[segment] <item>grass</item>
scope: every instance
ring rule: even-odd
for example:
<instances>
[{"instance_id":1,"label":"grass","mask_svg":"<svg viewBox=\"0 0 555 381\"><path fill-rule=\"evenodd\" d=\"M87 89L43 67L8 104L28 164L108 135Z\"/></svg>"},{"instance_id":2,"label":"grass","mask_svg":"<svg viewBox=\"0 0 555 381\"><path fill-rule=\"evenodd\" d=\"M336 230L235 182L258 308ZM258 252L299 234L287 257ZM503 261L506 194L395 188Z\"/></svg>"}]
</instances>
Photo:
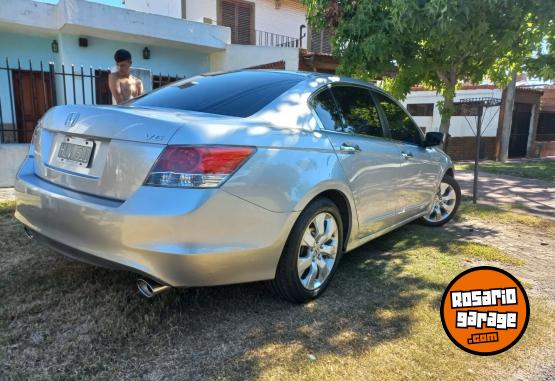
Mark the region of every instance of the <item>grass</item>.
<instances>
[{"instance_id":1,"label":"grass","mask_svg":"<svg viewBox=\"0 0 555 381\"><path fill-rule=\"evenodd\" d=\"M551 183L555 183L555 160L551 160L545 159L546 160L510 162L506 163L498 162L484 162L479 165L480 170L501 175L508 175L541 180L546 181ZM462 163L455 166L455 170L474 170L474 163Z\"/></svg>"},{"instance_id":2,"label":"grass","mask_svg":"<svg viewBox=\"0 0 555 381\"><path fill-rule=\"evenodd\" d=\"M521 266L525 263L523 260L506 254L500 249L496 247L473 242L455 242L449 245L449 251L457 253L463 257L471 259L477 259L487 261L491 261L514 266Z\"/></svg>"},{"instance_id":3,"label":"grass","mask_svg":"<svg viewBox=\"0 0 555 381\"><path fill-rule=\"evenodd\" d=\"M0 215L2 215L13 214L13 213L15 206L15 201L0 201Z\"/></svg>"},{"instance_id":4,"label":"grass","mask_svg":"<svg viewBox=\"0 0 555 381\"><path fill-rule=\"evenodd\" d=\"M51 379L218 379L305 380L328 379L361 380L435 379L448 380L501 379L525 368L528 358L549 359L549 350L554 344L555 311L541 300L533 298L531 318L526 334L516 346L501 355L488 357L472 356L455 347L443 332L438 311L441 296L449 281L463 270L463 261L477 259L506 262L509 258L498 249L457 239L446 230L410 224L346 255L330 288L322 298L300 307L274 299L261 284L170 291L151 300L140 298L134 288L135 276L129 273L104 270L68 260L26 239L11 214L13 205L0 205L0 374L0 379L46 380ZM474 211L465 207L473 218L488 218L488 211Z\"/></svg>"}]
</instances>

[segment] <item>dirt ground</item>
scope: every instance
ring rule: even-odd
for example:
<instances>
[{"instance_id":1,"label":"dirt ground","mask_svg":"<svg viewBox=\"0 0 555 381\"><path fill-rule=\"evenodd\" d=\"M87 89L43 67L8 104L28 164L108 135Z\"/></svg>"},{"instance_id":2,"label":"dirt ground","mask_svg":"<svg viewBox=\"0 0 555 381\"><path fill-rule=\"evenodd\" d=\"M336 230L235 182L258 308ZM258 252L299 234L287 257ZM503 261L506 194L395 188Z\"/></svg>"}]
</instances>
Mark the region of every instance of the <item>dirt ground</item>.
<instances>
[{"instance_id":1,"label":"dirt ground","mask_svg":"<svg viewBox=\"0 0 555 381\"><path fill-rule=\"evenodd\" d=\"M503 264L503 268L519 279L524 286L529 296L538 296L540 301L546 300L551 306L555 306L555 232L552 225L540 226L533 224L523 224L495 218L495 213L491 213L490 218L483 219L468 217L461 218L455 223L449 224L445 227L458 239L497 247L507 254L516 258L522 259L522 263L518 265ZM544 346L545 358L540 359L532 357L516 372L508 378L512 380L555 380L555 346ZM472 267L485 264L490 265L493 263L476 260L468 260L465 267ZM522 211L512 213L524 213ZM549 333L553 336L553 332Z\"/></svg>"},{"instance_id":2,"label":"dirt ground","mask_svg":"<svg viewBox=\"0 0 555 381\"><path fill-rule=\"evenodd\" d=\"M523 264L518 266L505 264L505 268L523 282L527 284L531 293L546 297L555 305L555 261L553 253L555 249L555 237L552 233L530 226L489 221L487 223L476 219L467 219L445 227L459 239L498 247L507 254L523 260ZM473 261L468 264L476 265L477 261Z\"/></svg>"},{"instance_id":3,"label":"dirt ground","mask_svg":"<svg viewBox=\"0 0 555 381\"><path fill-rule=\"evenodd\" d=\"M478 219L467 219L446 227L460 239L491 245L499 248L508 254L523 260L523 264L519 266L503 265L506 269L518 278L524 285L529 295L537 295L546 298L551 305L555 307L555 230L541 226L514 223L493 217L485 221ZM555 220L555 187L550 183L544 181L512 176L493 174L480 172L479 203L501 207L518 207L517 212L548 219ZM512 380L555 380L555 346L545 346L548 362L531 357L527 365L511 376ZM469 171L458 171L457 177L466 197L472 196L472 184L473 174ZM478 261L472 261L468 267L482 264Z\"/></svg>"}]
</instances>

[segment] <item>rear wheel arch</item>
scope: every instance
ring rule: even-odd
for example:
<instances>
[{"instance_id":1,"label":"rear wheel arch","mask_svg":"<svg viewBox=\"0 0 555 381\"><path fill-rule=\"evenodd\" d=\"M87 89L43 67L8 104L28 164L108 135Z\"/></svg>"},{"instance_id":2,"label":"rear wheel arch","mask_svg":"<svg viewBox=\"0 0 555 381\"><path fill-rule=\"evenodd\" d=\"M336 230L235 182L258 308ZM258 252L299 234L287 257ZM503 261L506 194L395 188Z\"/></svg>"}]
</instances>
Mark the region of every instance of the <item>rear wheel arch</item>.
<instances>
[{"instance_id":1,"label":"rear wheel arch","mask_svg":"<svg viewBox=\"0 0 555 381\"><path fill-rule=\"evenodd\" d=\"M318 199L322 198L326 198L332 201L336 205L339 210L341 216L343 229L343 250L345 250L347 245L348 240L351 232L352 224L353 213L348 197L344 193L339 190L335 189L329 189L321 192L308 201L304 207L304 208Z\"/></svg>"},{"instance_id":2,"label":"rear wheel arch","mask_svg":"<svg viewBox=\"0 0 555 381\"><path fill-rule=\"evenodd\" d=\"M314 225L310 226L315 220L317 216L333 217L336 223L342 218L340 209L330 197L334 197L333 193L326 193L326 196L318 195L308 202L296 220L281 254L274 278L266 283L270 291L282 298L294 303L303 303L316 298L325 291L337 269L343 253L342 245L337 243L344 241L343 234L343 222L333 230L338 235L336 243L331 242L333 236L329 236L325 241L319 241L323 231L327 231L327 225ZM323 261L328 271L323 274L320 285L313 282L320 277ZM313 237L313 244L303 238L307 233ZM330 268L326 259L321 259L327 255L328 259L335 258ZM306 267L307 259L313 263ZM306 251L300 251L304 245ZM324 246L329 247L324 250Z\"/></svg>"}]
</instances>

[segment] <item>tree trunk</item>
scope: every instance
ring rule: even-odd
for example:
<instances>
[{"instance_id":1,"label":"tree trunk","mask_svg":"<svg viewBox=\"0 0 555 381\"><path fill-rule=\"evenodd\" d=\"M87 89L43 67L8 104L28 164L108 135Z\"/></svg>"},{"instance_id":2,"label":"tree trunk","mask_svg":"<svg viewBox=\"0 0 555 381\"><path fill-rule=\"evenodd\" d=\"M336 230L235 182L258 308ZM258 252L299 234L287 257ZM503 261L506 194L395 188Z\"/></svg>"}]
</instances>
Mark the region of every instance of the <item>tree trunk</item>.
<instances>
[{"instance_id":1,"label":"tree trunk","mask_svg":"<svg viewBox=\"0 0 555 381\"><path fill-rule=\"evenodd\" d=\"M446 152L447 152L449 141L449 130L451 117L454 112L454 108L455 86L453 82L452 89L443 92L444 101L443 102L443 107L441 111L440 132L443 133L444 137L443 143L439 146Z\"/></svg>"},{"instance_id":2,"label":"tree trunk","mask_svg":"<svg viewBox=\"0 0 555 381\"><path fill-rule=\"evenodd\" d=\"M512 120L516 88L516 79L517 73L513 72L511 81L508 85L505 92L503 122L501 134L500 150L499 155L499 161L506 162L508 158L508 154L510 139Z\"/></svg>"},{"instance_id":3,"label":"tree trunk","mask_svg":"<svg viewBox=\"0 0 555 381\"><path fill-rule=\"evenodd\" d=\"M454 112L454 105L455 89L457 81L457 74L455 68L452 66L448 72L444 72L438 71L437 73L438 77L443 83L441 94L444 98L442 107L440 107L440 113L441 117L440 126L440 132L442 132L444 136L444 140L441 146L442 149L447 150L447 145L450 122L451 117Z\"/></svg>"},{"instance_id":4,"label":"tree trunk","mask_svg":"<svg viewBox=\"0 0 555 381\"><path fill-rule=\"evenodd\" d=\"M444 110L441 114L440 130L444 135L446 139L449 131L450 124L450 120L453 112L454 106L454 97L451 92L447 92L444 96Z\"/></svg>"}]
</instances>

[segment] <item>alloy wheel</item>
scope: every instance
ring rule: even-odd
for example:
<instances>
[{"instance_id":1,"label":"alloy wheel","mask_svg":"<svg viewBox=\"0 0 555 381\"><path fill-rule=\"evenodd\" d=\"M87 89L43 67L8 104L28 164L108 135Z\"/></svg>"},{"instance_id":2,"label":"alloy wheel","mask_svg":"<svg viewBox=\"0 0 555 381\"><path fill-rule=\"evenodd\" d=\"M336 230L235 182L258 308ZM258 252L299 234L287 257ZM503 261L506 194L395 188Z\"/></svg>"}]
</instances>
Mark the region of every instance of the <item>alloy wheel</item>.
<instances>
[{"instance_id":1,"label":"alloy wheel","mask_svg":"<svg viewBox=\"0 0 555 381\"><path fill-rule=\"evenodd\" d=\"M316 215L308 225L303 235L299 249L297 267L299 278L303 287L309 290L314 290L318 288L323 284L330 274L334 266L338 249L338 228L336 219L331 213L323 212Z\"/></svg>"},{"instance_id":2,"label":"alloy wheel","mask_svg":"<svg viewBox=\"0 0 555 381\"><path fill-rule=\"evenodd\" d=\"M434 197L433 206L429 215L422 217L427 221L434 223L440 222L445 220L449 218L455 208L457 200L457 195L453 186L445 182L441 182L438 191Z\"/></svg>"}]
</instances>

